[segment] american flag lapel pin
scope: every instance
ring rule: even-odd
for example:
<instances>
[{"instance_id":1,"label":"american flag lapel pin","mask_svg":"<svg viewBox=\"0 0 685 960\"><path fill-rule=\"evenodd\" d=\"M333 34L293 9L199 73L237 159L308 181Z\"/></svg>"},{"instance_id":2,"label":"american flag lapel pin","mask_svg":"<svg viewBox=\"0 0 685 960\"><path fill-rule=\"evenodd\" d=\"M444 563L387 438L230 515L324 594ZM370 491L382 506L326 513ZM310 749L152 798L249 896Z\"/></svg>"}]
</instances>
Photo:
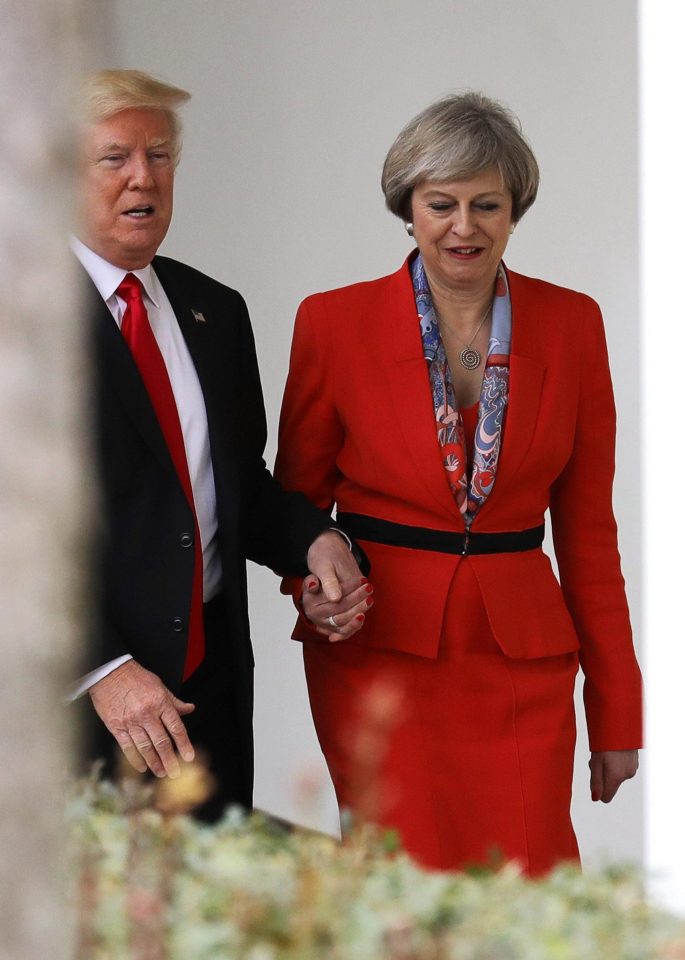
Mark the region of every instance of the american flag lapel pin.
<instances>
[{"instance_id":1,"label":"american flag lapel pin","mask_svg":"<svg viewBox=\"0 0 685 960\"><path fill-rule=\"evenodd\" d=\"M206 323L206 320L202 312L198 311L194 309L191 309L194 318L196 323Z\"/></svg>"}]
</instances>

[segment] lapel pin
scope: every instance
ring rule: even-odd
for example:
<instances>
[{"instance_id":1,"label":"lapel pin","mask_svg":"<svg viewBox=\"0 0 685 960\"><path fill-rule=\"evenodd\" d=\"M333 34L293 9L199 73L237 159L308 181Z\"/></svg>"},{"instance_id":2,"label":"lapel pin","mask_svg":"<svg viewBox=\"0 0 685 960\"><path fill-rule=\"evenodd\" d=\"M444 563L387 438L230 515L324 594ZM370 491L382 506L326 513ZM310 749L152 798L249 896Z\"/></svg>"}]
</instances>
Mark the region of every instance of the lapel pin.
<instances>
[{"instance_id":1,"label":"lapel pin","mask_svg":"<svg viewBox=\"0 0 685 960\"><path fill-rule=\"evenodd\" d=\"M194 309L190 309L197 324L198 323L206 323L206 320L202 312L198 311Z\"/></svg>"}]
</instances>

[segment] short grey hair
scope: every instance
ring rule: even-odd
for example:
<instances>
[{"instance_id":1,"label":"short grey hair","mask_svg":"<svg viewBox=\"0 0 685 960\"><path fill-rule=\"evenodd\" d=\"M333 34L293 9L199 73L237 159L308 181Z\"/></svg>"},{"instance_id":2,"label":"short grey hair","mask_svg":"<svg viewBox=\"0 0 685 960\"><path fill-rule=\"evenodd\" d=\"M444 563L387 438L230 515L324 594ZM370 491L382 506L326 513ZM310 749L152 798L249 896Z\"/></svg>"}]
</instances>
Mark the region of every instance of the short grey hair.
<instances>
[{"instance_id":1,"label":"short grey hair","mask_svg":"<svg viewBox=\"0 0 685 960\"><path fill-rule=\"evenodd\" d=\"M535 201L539 184L539 168L533 153L522 133L520 122L508 108L479 92L468 92L463 94L447 96L423 110L404 127L389 150L383 168L381 183L388 209L402 219L411 220L411 195L417 185L426 180L444 182L471 177L493 167L497 169L513 198L513 219L516 223Z\"/></svg>"},{"instance_id":2,"label":"short grey hair","mask_svg":"<svg viewBox=\"0 0 685 960\"><path fill-rule=\"evenodd\" d=\"M191 93L157 79L151 75L138 70L104 70L95 73L86 78L81 87L81 106L83 118L87 123L97 123L107 119L117 113L128 109L143 108L159 110L166 116L170 127L172 152L175 160L179 159L181 146L181 122L177 108L191 98Z\"/></svg>"}]
</instances>

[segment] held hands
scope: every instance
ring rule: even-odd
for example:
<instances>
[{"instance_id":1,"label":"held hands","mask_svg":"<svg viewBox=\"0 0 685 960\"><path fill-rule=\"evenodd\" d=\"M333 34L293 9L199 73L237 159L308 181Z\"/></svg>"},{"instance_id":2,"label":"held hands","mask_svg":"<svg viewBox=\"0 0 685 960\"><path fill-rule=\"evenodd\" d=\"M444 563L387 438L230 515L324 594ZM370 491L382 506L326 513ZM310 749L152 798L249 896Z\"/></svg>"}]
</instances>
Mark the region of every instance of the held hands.
<instances>
[{"instance_id":1,"label":"held hands","mask_svg":"<svg viewBox=\"0 0 685 960\"><path fill-rule=\"evenodd\" d=\"M195 707L174 697L157 676L130 659L92 686L89 691L95 710L117 741L127 759L134 769L141 773L149 769L158 778L179 776L180 769L176 749L185 762L193 760L194 752L181 717L193 712Z\"/></svg>"},{"instance_id":2,"label":"held hands","mask_svg":"<svg viewBox=\"0 0 685 960\"><path fill-rule=\"evenodd\" d=\"M341 582L341 598L337 601L332 602L328 600L317 577L310 575L305 578L301 604L304 614L315 627L317 631L327 637L332 642L348 639L356 633L364 624L366 614L373 604L373 588L367 579L360 576Z\"/></svg>"},{"instance_id":3,"label":"held hands","mask_svg":"<svg viewBox=\"0 0 685 960\"><path fill-rule=\"evenodd\" d=\"M373 586L363 577L356 561L344 539L334 531L326 531L317 538L309 548L307 560L311 574L305 578L301 603L305 616L315 626L316 630L334 642L350 638L363 626L366 614L373 604Z\"/></svg>"},{"instance_id":4,"label":"held hands","mask_svg":"<svg viewBox=\"0 0 685 960\"><path fill-rule=\"evenodd\" d=\"M609 803L613 799L622 783L626 780L635 776L639 763L637 750L593 752L589 761L590 775L590 784L592 801L600 800L605 803Z\"/></svg>"}]
</instances>

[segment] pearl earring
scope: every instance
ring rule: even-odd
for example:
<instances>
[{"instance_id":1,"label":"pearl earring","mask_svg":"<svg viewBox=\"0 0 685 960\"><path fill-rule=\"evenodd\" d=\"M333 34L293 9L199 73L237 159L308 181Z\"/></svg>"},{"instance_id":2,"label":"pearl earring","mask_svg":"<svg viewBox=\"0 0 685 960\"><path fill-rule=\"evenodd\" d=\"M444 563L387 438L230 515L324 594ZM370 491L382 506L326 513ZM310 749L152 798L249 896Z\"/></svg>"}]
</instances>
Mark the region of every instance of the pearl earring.
<instances>
[{"instance_id":1,"label":"pearl earring","mask_svg":"<svg viewBox=\"0 0 685 960\"><path fill-rule=\"evenodd\" d=\"M411 237L415 236L414 235L414 228L413 223L409 222L408 222L406 224L405 222L405 227L407 234Z\"/></svg>"}]
</instances>

